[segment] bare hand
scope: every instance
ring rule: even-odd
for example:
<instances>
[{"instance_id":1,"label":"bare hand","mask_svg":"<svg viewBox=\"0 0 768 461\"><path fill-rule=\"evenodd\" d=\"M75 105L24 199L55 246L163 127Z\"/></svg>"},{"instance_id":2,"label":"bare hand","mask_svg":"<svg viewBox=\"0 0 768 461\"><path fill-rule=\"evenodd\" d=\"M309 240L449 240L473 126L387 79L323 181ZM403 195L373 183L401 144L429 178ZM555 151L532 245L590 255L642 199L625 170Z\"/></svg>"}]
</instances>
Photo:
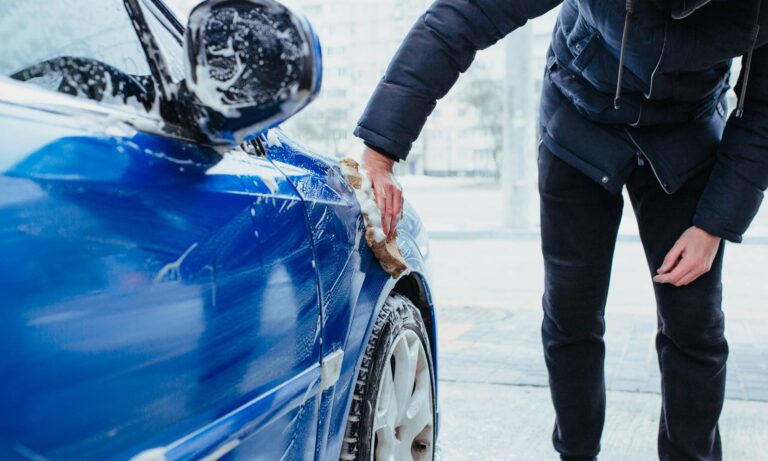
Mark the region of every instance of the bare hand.
<instances>
[{"instance_id":1,"label":"bare hand","mask_svg":"<svg viewBox=\"0 0 768 461\"><path fill-rule=\"evenodd\" d=\"M362 166L367 172L371 181L377 205L382 213L382 227L388 241L394 238L398 220L403 207L403 198L402 191L393 174L394 160L367 147L363 153Z\"/></svg>"},{"instance_id":2,"label":"bare hand","mask_svg":"<svg viewBox=\"0 0 768 461\"><path fill-rule=\"evenodd\" d=\"M666 256L661 267L657 270L658 274L652 280L657 283L668 283L678 287L688 285L710 270L719 248L721 238L712 235L697 227L693 226L685 231Z\"/></svg>"}]
</instances>

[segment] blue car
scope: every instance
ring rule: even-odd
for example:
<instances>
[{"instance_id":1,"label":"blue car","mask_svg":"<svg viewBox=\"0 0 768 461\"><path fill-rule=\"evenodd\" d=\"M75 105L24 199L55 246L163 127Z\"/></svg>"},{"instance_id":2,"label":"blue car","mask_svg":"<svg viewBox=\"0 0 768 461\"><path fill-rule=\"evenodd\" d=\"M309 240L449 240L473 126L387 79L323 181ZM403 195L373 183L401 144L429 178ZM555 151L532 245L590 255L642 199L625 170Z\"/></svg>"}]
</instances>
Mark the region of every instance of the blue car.
<instances>
[{"instance_id":1,"label":"blue car","mask_svg":"<svg viewBox=\"0 0 768 461\"><path fill-rule=\"evenodd\" d=\"M385 273L364 241L365 223L353 191L335 160L313 153L280 131L279 124L306 106L319 93L322 67L319 42L305 18L273 0L207 0L182 19L171 3L157 0L37 0L0 3L0 343L0 460L433 460L438 421L435 320L428 279L428 245L419 219L407 205L397 238L409 269L397 279Z\"/></svg>"}]
</instances>

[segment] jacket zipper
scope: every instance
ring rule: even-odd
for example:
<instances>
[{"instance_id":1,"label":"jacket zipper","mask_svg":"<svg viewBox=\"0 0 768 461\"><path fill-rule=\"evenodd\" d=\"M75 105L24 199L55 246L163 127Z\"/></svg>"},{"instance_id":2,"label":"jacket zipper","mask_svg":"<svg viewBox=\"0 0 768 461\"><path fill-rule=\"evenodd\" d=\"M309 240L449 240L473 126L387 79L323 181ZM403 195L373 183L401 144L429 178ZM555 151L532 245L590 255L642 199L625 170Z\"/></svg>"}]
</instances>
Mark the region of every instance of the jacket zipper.
<instances>
[{"instance_id":1,"label":"jacket zipper","mask_svg":"<svg viewBox=\"0 0 768 461\"><path fill-rule=\"evenodd\" d=\"M638 155L638 165L643 158L647 161L657 181L666 194L671 195L671 193L668 189L668 185L662 182L652 162L639 145L635 140L627 128L625 128L625 131L628 136L637 149L639 154Z\"/></svg>"}]
</instances>

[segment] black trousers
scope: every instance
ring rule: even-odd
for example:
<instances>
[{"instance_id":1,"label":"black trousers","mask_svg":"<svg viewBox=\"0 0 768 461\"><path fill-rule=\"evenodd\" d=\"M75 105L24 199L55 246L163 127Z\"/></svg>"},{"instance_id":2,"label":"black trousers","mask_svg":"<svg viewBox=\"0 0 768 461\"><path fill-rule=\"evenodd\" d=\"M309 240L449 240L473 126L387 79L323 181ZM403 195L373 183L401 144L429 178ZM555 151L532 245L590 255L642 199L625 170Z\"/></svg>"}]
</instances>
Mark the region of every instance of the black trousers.
<instances>
[{"instance_id":1,"label":"black trousers","mask_svg":"<svg viewBox=\"0 0 768 461\"><path fill-rule=\"evenodd\" d=\"M604 369L605 347L603 337L605 330L604 314L615 245L623 207L623 196L610 194L599 185L555 156L542 145L539 155L539 185L541 200L542 248L545 266L542 337L556 419L553 437L554 446L564 460L588 460L597 458L604 422L606 399ZM662 405L658 441L660 460L718 460L722 458L718 422L724 398L728 346L724 336L724 320L721 308L723 244L710 271L688 286L678 288L671 285L654 284L658 323L656 345L661 376ZM684 231L691 227L694 213L711 171L707 170L691 179L679 192L669 196L662 190L649 165L635 167L627 185L651 274L655 274L664 257Z\"/></svg>"}]
</instances>

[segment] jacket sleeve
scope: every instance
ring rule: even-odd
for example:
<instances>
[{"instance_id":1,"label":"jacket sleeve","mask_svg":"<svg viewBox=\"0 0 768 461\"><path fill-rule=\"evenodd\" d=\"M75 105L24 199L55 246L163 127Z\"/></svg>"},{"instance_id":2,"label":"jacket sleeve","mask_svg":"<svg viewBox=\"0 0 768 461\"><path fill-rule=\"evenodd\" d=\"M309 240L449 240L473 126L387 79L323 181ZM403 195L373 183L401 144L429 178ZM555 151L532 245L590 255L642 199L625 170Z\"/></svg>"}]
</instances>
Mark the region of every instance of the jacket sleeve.
<instances>
[{"instance_id":1,"label":"jacket sleeve","mask_svg":"<svg viewBox=\"0 0 768 461\"><path fill-rule=\"evenodd\" d=\"M405 159L436 104L452 87L460 74L467 70L474 58L477 51L489 47L530 19L541 15L559 4L563 0L437 0L414 25L397 52L369 102L354 133L368 144L376 147L397 158Z\"/></svg>"},{"instance_id":2,"label":"jacket sleeve","mask_svg":"<svg viewBox=\"0 0 768 461\"><path fill-rule=\"evenodd\" d=\"M738 118L732 114L726 125L714 168L698 205L693 224L712 234L737 243L742 242L742 237L756 214L762 201L764 192L768 184L768 45L755 49L745 97L743 118ZM746 73L743 68L735 92L739 94Z\"/></svg>"}]
</instances>

